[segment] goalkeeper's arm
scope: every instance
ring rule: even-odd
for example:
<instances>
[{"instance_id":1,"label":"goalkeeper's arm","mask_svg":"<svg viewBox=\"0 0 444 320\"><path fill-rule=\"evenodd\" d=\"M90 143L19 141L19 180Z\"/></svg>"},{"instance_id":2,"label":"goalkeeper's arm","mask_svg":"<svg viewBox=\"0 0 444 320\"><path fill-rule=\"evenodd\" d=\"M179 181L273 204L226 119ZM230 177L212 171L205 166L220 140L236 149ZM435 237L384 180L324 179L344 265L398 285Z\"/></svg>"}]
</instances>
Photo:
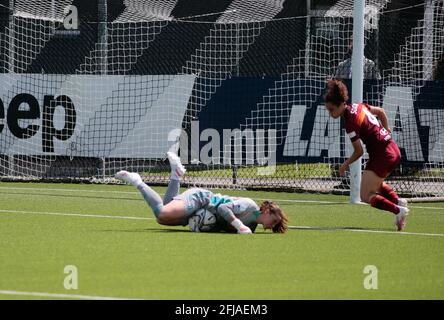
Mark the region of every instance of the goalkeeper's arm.
<instances>
[{"instance_id":1,"label":"goalkeeper's arm","mask_svg":"<svg viewBox=\"0 0 444 320\"><path fill-rule=\"evenodd\" d=\"M237 230L237 233L244 234L250 234L252 233L251 229L243 224L241 220L237 218L229 206L229 203L225 204L223 204L219 206L217 210L221 217L222 217L229 223Z\"/></svg>"}]
</instances>

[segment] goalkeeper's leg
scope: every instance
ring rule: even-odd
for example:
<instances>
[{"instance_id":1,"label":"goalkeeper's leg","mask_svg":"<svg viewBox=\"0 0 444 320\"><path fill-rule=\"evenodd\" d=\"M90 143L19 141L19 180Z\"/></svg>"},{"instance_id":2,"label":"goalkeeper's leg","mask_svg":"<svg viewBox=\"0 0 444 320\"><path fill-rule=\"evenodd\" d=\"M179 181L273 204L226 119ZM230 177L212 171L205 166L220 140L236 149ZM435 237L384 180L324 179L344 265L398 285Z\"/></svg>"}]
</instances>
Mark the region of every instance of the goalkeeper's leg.
<instances>
[{"instance_id":1,"label":"goalkeeper's leg","mask_svg":"<svg viewBox=\"0 0 444 320\"><path fill-rule=\"evenodd\" d=\"M171 152L167 153L171 169L171 175L167 190L164 197L163 203L165 205L172 201L174 197L179 194L180 186L180 181L181 177L185 174L186 170L182 164L181 165L180 159L177 155Z\"/></svg>"},{"instance_id":2,"label":"goalkeeper's leg","mask_svg":"<svg viewBox=\"0 0 444 320\"><path fill-rule=\"evenodd\" d=\"M123 170L118 172L115 176L118 179L122 181L130 184L136 187L140 191L144 198L147 203L153 211L156 218L159 216L164 206L163 202L159 194L143 182L139 174Z\"/></svg>"},{"instance_id":3,"label":"goalkeeper's leg","mask_svg":"<svg viewBox=\"0 0 444 320\"><path fill-rule=\"evenodd\" d=\"M139 174L122 170L116 174L116 178L133 185L141 192L145 200L152 210L159 224L174 226L187 224L190 213L183 199L171 200L168 204L164 204L159 194L143 182ZM172 183L170 192L176 188L175 183Z\"/></svg>"}]
</instances>

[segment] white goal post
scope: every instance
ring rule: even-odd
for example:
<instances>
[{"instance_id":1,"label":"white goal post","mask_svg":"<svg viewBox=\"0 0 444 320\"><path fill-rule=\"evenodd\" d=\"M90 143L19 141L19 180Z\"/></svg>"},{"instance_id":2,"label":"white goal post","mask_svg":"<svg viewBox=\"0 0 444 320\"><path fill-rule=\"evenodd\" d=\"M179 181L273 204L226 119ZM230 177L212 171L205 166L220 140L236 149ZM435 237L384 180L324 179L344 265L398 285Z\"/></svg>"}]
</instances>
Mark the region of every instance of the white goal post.
<instances>
[{"instance_id":1,"label":"white goal post","mask_svg":"<svg viewBox=\"0 0 444 320\"><path fill-rule=\"evenodd\" d=\"M354 0L354 7L353 32L353 44L352 67L352 103L361 103L363 100L363 85L364 77L363 73L364 67L364 24L365 4L365 0ZM360 190L362 167L362 159L360 158L350 165L350 203L361 203Z\"/></svg>"}]
</instances>

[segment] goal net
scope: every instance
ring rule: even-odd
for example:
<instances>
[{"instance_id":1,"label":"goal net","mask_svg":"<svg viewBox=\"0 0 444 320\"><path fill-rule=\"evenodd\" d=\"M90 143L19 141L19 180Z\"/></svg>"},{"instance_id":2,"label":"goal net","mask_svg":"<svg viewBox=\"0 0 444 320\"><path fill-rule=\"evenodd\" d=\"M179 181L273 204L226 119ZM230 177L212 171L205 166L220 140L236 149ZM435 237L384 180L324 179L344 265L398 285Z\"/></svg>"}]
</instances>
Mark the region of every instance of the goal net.
<instances>
[{"instance_id":1,"label":"goal net","mask_svg":"<svg viewBox=\"0 0 444 320\"><path fill-rule=\"evenodd\" d=\"M149 0L96 1L76 0L13 0L0 2L1 49L0 54L0 180L74 181L114 183L113 174L122 169L139 172L149 184L165 184L170 176L165 152L172 150L178 152L189 170L183 184L206 187L253 188L347 194L350 190L349 176L339 177L337 168L351 153L351 145L340 120L330 119L322 103L326 81L333 77L342 78L351 91L350 70L353 28L353 0L342 0L296 4L287 0L225 0L221 1ZM444 0L428 0L407 7L403 1L367 0L365 10L364 101L386 109L395 140L402 150L402 164L388 179L400 194L417 199L441 199L444 195Z\"/></svg>"}]
</instances>

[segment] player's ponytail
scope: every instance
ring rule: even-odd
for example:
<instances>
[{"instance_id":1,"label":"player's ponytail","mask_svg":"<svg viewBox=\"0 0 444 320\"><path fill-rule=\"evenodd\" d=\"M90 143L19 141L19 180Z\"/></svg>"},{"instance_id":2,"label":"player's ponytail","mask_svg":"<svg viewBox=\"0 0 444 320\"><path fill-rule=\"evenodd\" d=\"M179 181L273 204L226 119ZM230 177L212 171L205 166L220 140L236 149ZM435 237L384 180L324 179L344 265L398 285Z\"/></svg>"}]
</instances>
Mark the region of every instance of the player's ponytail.
<instances>
[{"instance_id":1,"label":"player's ponytail","mask_svg":"<svg viewBox=\"0 0 444 320\"><path fill-rule=\"evenodd\" d=\"M335 79L332 79L328 81L327 85L327 89L326 93L324 97L324 102L327 103L331 103L337 106L339 106L343 103L345 103L348 99L348 92L347 88L343 82L339 80Z\"/></svg>"}]
</instances>

